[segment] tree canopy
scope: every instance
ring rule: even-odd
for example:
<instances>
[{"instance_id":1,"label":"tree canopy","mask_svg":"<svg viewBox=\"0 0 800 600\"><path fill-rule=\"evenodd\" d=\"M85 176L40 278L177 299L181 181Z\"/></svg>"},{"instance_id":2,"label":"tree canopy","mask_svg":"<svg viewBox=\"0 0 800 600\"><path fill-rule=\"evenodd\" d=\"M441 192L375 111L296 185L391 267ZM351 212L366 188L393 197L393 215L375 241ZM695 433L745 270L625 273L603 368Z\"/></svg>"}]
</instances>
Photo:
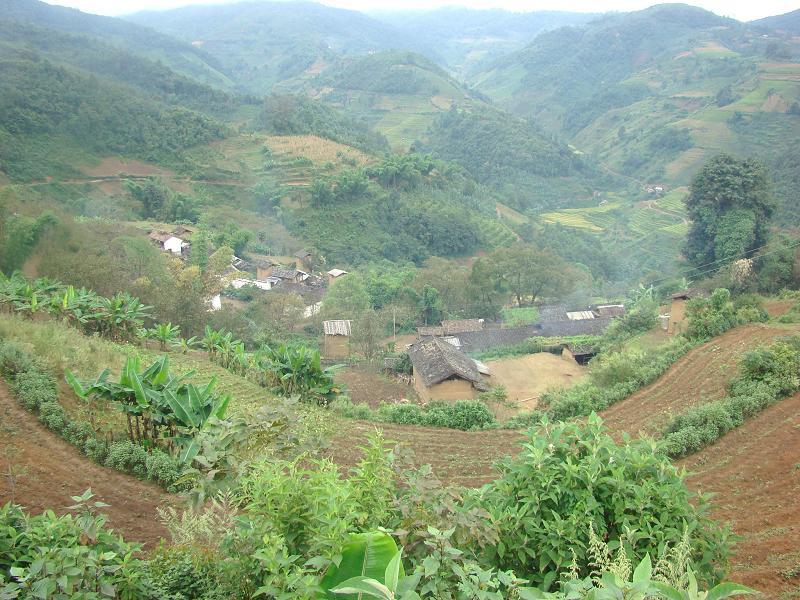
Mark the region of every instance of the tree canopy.
<instances>
[{"instance_id":1,"label":"tree canopy","mask_svg":"<svg viewBox=\"0 0 800 600\"><path fill-rule=\"evenodd\" d=\"M754 159L738 159L726 154L721 154L708 161L692 181L689 195L686 200L687 210L692 221L686 241L685 254L690 263L696 266L712 264L724 264L741 257L748 256L767 241L769 220L775 208L764 166Z\"/></svg>"}]
</instances>

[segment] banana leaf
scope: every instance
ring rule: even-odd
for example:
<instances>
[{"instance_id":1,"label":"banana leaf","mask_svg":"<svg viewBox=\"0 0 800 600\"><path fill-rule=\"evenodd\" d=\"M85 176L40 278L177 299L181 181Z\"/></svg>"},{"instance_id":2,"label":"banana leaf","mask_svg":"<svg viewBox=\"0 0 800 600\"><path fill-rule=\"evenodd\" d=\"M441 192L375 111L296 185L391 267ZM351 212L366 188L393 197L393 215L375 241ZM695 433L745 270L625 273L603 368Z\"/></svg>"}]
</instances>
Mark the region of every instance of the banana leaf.
<instances>
[{"instance_id":1,"label":"banana leaf","mask_svg":"<svg viewBox=\"0 0 800 600\"><path fill-rule=\"evenodd\" d=\"M398 549L392 537L384 532L366 532L368 533L351 534L342 549L342 558L338 566L331 564L321 581L321 585L329 599L359 600L360 594L334 594L331 589L354 577L361 576L373 579L385 584L385 577L387 566L398 553ZM398 577L403 577L404 571L401 562Z\"/></svg>"}]
</instances>

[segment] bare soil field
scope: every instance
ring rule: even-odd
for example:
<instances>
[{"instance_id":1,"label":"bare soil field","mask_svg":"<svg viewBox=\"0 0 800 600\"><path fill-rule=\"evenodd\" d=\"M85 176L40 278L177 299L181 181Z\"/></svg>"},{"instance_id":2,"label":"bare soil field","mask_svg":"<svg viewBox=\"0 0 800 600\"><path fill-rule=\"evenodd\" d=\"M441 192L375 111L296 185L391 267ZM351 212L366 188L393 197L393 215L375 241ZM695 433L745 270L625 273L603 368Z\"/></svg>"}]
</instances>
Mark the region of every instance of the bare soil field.
<instances>
[{"instance_id":1,"label":"bare soil field","mask_svg":"<svg viewBox=\"0 0 800 600\"><path fill-rule=\"evenodd\" d=\"M717 507L713 515L717 519L730 522L735 533L743 538L737 544L731 561L730 578L762 591L767 598L800 598L800 393L776 404L729 433L713 445L679 462L693 473L688 480L689 486L701 491L716 493L714 500Z\"/></svg>"},{"instance_id":2,"label":"bare soil field","mask_svg":"<svg viewBox=\"0 0 800 600\"><path fill-rule=\"evenodd\" d=\"M412 453L413 463L418 466L430 463L435 474L442 482L471 487L477 487L499 476L493 465L501 457L517 454L524 439L520 432L509 430L497 430L466 432L458 430L345 420L336 425L337 430L327 451L329 457L344 468L357 464L363 454L359 448L365 445L368 435L378 429L382 430L387 440Z\"/></svg>"},{"instance_id":3,"label":"bare soil field","mask_svg":"<svg viewBox=\"0 0 800 600\"><path fill-rule=\"evenodd\" d=\"M693 349L676 362L665 374L653 383L607 409L601 415L608 426L618 432L655 434L674 415L684 411L691 406L717 400L725 395L728 382L736 373L738 362L743 353L760 345L767 344L779 337L791 334L793 330L762 324L751 324L735 328L707 343Z\"/></svg>"},{"instance_id":4,"label":"bare soil field","mask_svg":"<svg viewBox=\"0 0 800 600\"><path fill-rule=\"evenodd\" d=\"M536 407L541 394L552 387L568 387L578 382L588 373L588 369L579 365L573 360L550 353L539 353L485 362L491 371L491 385L505 385L508 399L519 410L530 410Z\"/></svg>"},{"instance_id":5,"label":"bare soil field","mask_svg":"<svg viewBox=\"0 0 800 600\"><path fill-rule=\"evenodd\" d=\"M4 384L0 383L0 500L0 504L13 500L35 514L49 508L60 514L68 511L64 508L72 504L70 496L78 495L90 487L97 499L111 505L103 511L109 516L109 526L129 539L145 543L150 548L168 534L157 520L156 507L169 505L175 499L156 486L143 482L114 470L97 465L84 456L74 447L40 424L34 415L18 404Z\"/></svg>"},{"instance_id":6,"label":"bare soil field","mask_svg":"<svg viewBox=\"0 0 800 600\"><path fill-rule=\"evenodd\" d=\"M377 407L382 403L393 404L405 399L412 402L417 402L417 396L413 387L376 372L368 367L359 365L346 366L336 373L335 379L337 383L345 385L348 391L348 395L355 404L366 404L373 408Z\"/></svg>"},{"instance_id":7,"label":"bare soil field","mask_svg":"<svg viewBox=\"0 0 800 600\"><path fill-rule=\"evenodd\" d=\"M369 162L369 156L360 151L345 145L313 135L296 135L294 136L270 136L266 138L268 146L273 152L294 157L304 157L316 163L333 162L341 162L343 156L354 161L358 164L363 166Z\"/></svg>"}]
</instances>

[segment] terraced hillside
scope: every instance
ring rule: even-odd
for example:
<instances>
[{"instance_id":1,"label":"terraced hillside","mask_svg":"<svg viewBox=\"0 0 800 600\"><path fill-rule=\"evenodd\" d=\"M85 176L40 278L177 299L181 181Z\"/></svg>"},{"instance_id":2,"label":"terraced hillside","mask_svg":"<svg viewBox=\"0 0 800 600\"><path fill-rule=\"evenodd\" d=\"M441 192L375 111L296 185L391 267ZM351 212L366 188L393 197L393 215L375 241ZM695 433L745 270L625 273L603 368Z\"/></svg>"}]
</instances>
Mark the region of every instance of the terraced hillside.
<instances>
[{"instance_id":1,"label":"terraced hillside","mask_svg":"<svg viewBox=\"0 0 800 600\"><path fill-rule=\"evenodd\" d=\"M686 185L703 162L720 151L759 156L773 168L777 192L788 214L795 214L790 175L795 167L780 158L795 147L800 122L800 65L797 60L798 39L785 30L750 26L686 5L665 3L642 11L601 17L583 26L564 28L538 36L528 47L485 66L470 82L512 112L531 118L616 172L650 183L657 182L673 186Z\"/></svg>"},{"instance_id":2,"label":"terraced hillside","mask_svg":"<svg viewBox=\"0 0 800 600\"><path fill-rule=\"evenodd\" d=\"M601 414L607 425L616 432L626 432L635 436L641 432L653 435L673 416L684 411L689 407L719 399L725 395L727 382L736 375L738 362L742 354L759 345L766 344L779 337L788 335L797 329L761 324L751 324L735 328L692 350L680 359L661 377L652 384L610 407Z\"/></svg>"},{"instance_id":3,"label":"terraced hillside","mask_svg":"<svg viewBox=\"0 0 800 600\"><path fill-rule=\"evenodd\" d=\"M688 480L689 485L700 491L716 493L714 518L731 523L734 531L741 539L736 546L731 562L731 578L761 591L768 598L795 598L800 590L800 517L797 500L800 495L800 393L774 405L729 433L713 445L679 462L692 473Z\"/></svg>"},{"instance_id":4,"label":"terraced hillside","mask_svg":"<svg viewBox=\"0 0 800 600\"><path fill-rule=\"evenodd\" d=\"M42 425L33 414L23 408L10 394L6 385L0 382L0 467L3 473L3 482L0 486L0 505L15 500L35 514L47 509L63 512L70 503L70 496L81 494L90 487L97 499L111 505L103 511L109 516L109 525L127 538L146 543L151 547L168 534L158 521L156 507L165 507L177 501L156 485L143 482L117 471L97 465L84 456L73 446Z\"/></svg>"}]
</instances>

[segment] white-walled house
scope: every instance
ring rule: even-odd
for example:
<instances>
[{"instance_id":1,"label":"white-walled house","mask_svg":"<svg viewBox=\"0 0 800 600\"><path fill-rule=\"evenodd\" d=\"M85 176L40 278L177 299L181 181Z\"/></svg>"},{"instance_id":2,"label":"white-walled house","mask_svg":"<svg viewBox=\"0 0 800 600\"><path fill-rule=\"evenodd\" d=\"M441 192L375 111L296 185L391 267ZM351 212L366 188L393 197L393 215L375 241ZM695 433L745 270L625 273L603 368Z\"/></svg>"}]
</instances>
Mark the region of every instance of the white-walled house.
<instances>
[{"instance_id":1,"label":"white-walled house","mask_svg":"<svg viewBox=\"0 0 800 600\"><path fill-rule=\"evenodd\" d=\"M183 250L189 246L189 243L181 238L168 233L156 231L153 231L149 234L149 238L159 246L162 250L167 251L179 256L182 254Z\"/></svg>"}]
</instances>

